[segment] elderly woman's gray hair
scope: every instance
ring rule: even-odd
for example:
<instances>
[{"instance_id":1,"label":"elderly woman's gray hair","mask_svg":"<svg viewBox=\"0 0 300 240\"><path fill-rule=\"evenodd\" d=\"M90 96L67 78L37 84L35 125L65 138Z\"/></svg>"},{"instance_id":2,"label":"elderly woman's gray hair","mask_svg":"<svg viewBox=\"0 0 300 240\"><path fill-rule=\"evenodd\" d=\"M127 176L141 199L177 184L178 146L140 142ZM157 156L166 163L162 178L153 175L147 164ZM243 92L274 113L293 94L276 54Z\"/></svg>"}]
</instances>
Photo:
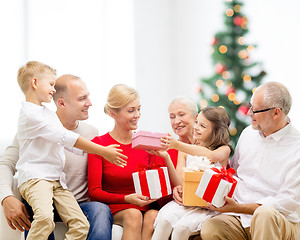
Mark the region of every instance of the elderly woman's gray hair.
<instances>
[{"instance_id":1,"label":"elderly woman's gray hair","mask_svg":"<svg viewBox=\"0 0 300 240\"><path fill-rule=\"evenodd\" d=\"M190 98L189 97L179 96L180 97L175 97L171 102L169 105L169 110L171 105L172 106L175 103L180 103L186 106L187 106L187 107L191 112L194 116L197 116L198 112L198 108L194 101Z\"/></svg>"}]
</instances>

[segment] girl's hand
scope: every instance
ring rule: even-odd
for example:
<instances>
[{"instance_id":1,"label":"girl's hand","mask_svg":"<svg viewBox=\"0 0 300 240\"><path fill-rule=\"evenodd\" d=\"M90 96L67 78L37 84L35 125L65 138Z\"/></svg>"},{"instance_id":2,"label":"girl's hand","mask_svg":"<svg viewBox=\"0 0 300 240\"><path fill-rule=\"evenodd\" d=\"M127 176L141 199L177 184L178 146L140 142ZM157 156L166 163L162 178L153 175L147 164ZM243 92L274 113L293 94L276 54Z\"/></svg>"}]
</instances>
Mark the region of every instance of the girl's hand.
<instances>
[{"instance_id":1,"label":"girl's hand","mask_svg":"<svg viewBox=\"0 0 300 240\"><path fill-rule=\"evenodd\" d=\"M141 195L141 194L134 193L132 194L126 195L125 197L125 201L128 203L136 205L142 207L151 203L157 200L155 199L150 200L152 199L150 199L146 196Z\"/></svg>"},{"instance_id":2,"label":"girl's hand","mask_svg":"<svg viewBox=\"0 0 300 240\"><path fill-rule=\"evenodd\" d=\"M173 192L173 197L176 203L180 204L178 205L183 205L182 196L182 185L177 185L179 186L174 187Z\"/></svg>"},{"instance_id":3,"label":"girl's hand","mask_svg":"<svg viewBox=\"0 0 300 240\"><path fill-rule=\"evenodd\" d=\"M165 147L167 149L176 149L177 144L178 142L172 135L168 133L168 135L167 136L163 136L161 139L161 146Z\"/></svg>"},{"instance_id":4,"label":"girl's hand","mask_svg":"<svg viewBox=\"0 0 300 240\"><path fill-rule=\"evenodd\" d=\"M122 167L126 166L127 162L123 159L127 159L128 157L120 153L124 150L116 148L120 146L121 145L113 144L106 147L105 148L105 153L101 155L108 161L118 166Z\"/></svg>"}]
</instances>

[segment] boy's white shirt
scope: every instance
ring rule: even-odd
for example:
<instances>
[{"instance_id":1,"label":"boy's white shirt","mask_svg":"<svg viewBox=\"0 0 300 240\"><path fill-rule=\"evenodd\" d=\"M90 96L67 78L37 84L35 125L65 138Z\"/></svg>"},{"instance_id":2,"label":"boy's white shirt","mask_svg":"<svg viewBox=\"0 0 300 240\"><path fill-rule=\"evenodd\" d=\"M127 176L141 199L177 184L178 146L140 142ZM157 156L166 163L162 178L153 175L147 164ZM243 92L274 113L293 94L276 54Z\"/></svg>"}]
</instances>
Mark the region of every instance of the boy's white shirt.
<instances>
[{"instance_id":1,"label":"boy's white shirt","mask_svg":"<svg viewBox=\"0 0 300 240\"><path fill-rule=\"evenodd\" d=\"M62 170L63 170L65 163L65 157L64 148L72 148L80 135L64 128L56 114L45 106L41 106L28 102L23 102L19 117L17 137L19 141L19 160L17 161L16 168L19 174L18 179L18 187L27 180L35 178L43 179L51 181L59 180L64 188L67 188L66 183L65 175ZM77 149L75 152L83 154L83 151Z\"/></svg>"}]
</instances>

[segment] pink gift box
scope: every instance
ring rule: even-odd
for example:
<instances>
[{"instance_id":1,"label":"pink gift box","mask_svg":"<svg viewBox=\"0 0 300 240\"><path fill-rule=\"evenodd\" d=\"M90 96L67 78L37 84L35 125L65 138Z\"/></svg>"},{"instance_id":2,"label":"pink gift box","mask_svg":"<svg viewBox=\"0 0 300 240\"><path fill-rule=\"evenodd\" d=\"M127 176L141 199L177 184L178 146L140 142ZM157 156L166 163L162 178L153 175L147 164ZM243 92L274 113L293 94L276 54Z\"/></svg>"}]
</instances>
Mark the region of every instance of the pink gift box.
<instances>
[{"instance_id":1,"label":"pink gift box","mask_svg":"<svg viewBox=\"0 0 300 240\"><path fill-rule=\"evenodd\" d=\"M149 150L158 150L165 149L161 146L161 142L160 140L162 136L166 136L166 134L158 133L154 133L146 131L139 131L135 133L133 133L132 142L132 148L138 149Z\"/></svg>"},{"instance_id":2,"label":"pink gift box","mask_svg":"<svg viewBox=\"0 0 300 240\"><path fill-rule=\"evenodd\" d=\"M201 179L195 194L204 200L211 203L216 207L222 207L226 203L224 198L225 196L232 197L238 181L238 178L234 177L235 170L231 168L227 170L223 167L221 168L213 168L205 170L203 175Z\"/></svg>"},{"instance_id":3,"label":"pink gift box","mask_svg":"<svg viewBox=\"0 0 300 240\"><path fill-rule=\"evenodd\" d=\"M132 173L134 183L135 191L136 193L141 194L144 196L148 196L151 199L157 199L168 195L172 193L169 177L167 167L160 167L156 169L144 170L138 172Z\"/></svg>"}]
</instances>

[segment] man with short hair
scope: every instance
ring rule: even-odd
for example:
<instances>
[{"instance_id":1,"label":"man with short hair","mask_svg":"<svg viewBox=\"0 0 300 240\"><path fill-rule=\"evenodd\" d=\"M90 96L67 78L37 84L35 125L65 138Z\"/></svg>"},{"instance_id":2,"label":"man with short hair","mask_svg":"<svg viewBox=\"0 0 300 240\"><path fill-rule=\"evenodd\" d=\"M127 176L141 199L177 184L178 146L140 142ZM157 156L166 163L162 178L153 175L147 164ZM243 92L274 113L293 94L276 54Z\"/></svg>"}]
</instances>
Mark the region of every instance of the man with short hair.
<instances>
[{"instance_id":1,"label":"man with short hair","mask_svg":"<svg viewBox=\"0 0 300 240\"><path fill-rule=\"evenodd\" d=\"M87 153L82 156L77 155L65 150L66 157L66 161L64 169L67 185L74 195L80 206L90 223L90 228L87 240L102 240L111 239L112 217L110 210L107 205L99 202L91 202L88 197L87 180ZM82 121L88 119L88 112L89 108L92 104L89 98L89 92L84 82L78 77L68 74L57 78L55 87L56 91L53 97L55 103L57 107L57 115L65 128L73 131L90 140L99 134L96 128ZM0 175L2 176L0 182L0 201L3 207L4 213L9 226L13 229L17 228L22 231L24 229L29 230L30 224L29 215L24 206L24 204L14 197L12 191L12 178L15 173L15 166L18 160L19 154L19 148L17 139L15 138L11 146L8 147L0 161Z\"/></svg>"},{"instance_id":2,"label":"man with short hair","mask_svg":"<svg viewBox=\"0 0 300 240\"><path fill-rule=\"evenodd\" d=\"M224 239L233 240L252 239L259 240L296 239L299 227L300 217L300 133L292 125L287 115L291 107L291 97L287 89L282 84L274 82L268 82L257 88L252 97L249 113L252 120L252 126L247 127L240 136L234 155L231 161L231 165L236 169L237 175L240 179L233 198L226 197L227 204L222 207L217 208L209 204L210 209L223 213L205 221L202 225L201 234L201 239L206 240Z\"/></svg>"}]
</instances>

